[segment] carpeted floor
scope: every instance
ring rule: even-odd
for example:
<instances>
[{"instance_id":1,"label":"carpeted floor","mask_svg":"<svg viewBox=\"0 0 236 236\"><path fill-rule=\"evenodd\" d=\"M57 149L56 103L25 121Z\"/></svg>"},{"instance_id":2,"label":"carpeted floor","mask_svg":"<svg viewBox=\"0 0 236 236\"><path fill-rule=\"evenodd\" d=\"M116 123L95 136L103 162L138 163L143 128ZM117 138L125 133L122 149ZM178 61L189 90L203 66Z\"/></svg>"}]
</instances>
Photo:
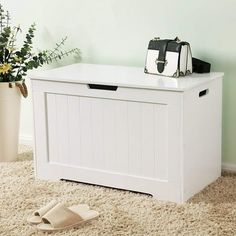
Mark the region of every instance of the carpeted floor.
<instances>
[{"instance_id":1,"label":"carpeted floor","mask_svg":"<svg viewBox=\"0 0 236 236\"><path fill-rule=\"evenodd\" d=\"M0 235L5 236L22 236L45 235L26 223L26 218L33 210L46 203L54 199L69 205L81 203L87 203L93 208L99 211L101 215L98 219L87 224L80 228L51 234L52 235L85 236L112 236L127 235L150 236L163 236L182 235L197 236L216 235L229 236L236 235L236 176L232 174L226 174L193 198L187 203L179 205L172 203L158 201L149 196L129 192L82 184L65 182L57 182L35 181L33 173L32 157L32 153L30 149L26 147L21 147L19 157L19 161L14 163L0 163Z\"/></svg>"}]
</instances>

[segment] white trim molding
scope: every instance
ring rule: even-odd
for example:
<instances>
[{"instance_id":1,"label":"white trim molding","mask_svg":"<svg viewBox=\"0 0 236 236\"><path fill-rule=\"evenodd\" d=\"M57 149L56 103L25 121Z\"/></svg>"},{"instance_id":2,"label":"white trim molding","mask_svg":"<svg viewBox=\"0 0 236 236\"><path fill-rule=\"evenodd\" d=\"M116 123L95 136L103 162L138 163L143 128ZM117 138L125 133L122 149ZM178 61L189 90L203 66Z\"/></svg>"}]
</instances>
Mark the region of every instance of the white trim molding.
<instances>
[{"instance_id":1,"label":"white trim molding","mask_svg":"<svg viewBox=\"0 0 236 236\"><path fill-rule=\"evenodd\" d=\"M32 146L33 144L33 136L31 135L20 135L19 138L19 144L22 144Z\"/></svg>"},{"instance_id":2,"label":"white trim molding","mask_svg":"<svg viewBox=\"0 0 236 236\"><path fill-rule=\"evenodd\" d=\"M222 163L222 170L227 171L236 172L236 164L226 163Z\"/></svg>"}]
</instances>

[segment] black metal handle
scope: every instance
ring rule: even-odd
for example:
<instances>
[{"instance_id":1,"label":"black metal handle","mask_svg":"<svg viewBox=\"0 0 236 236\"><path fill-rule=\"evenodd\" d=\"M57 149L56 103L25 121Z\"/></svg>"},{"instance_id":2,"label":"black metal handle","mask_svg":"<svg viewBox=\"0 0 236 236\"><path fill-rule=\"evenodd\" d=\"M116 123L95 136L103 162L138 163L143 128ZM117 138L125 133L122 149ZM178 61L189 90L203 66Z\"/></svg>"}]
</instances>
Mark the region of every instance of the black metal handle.
<instances>
[{"instance_id":1,"label":"black metal handle","mask_svg":"<svg viewBox=\"0 0 236 236\"><path fill-rule=\"evenodd\" d=\"M97 84L88 84L89 88L92 89L105 90L116 91L118 88L118 86L107 85Z\"/></svg>"},{"instance_id":2,"label":"black metal handle","mask_svg":"<svg viewBox=\"0 0 236 236\"><path fill-rule=\"evenodd\" d=\"M199 97L201 97L207 95L209 93L209 89L206 89L199 92Z\"/></svg>"}]
</instances>

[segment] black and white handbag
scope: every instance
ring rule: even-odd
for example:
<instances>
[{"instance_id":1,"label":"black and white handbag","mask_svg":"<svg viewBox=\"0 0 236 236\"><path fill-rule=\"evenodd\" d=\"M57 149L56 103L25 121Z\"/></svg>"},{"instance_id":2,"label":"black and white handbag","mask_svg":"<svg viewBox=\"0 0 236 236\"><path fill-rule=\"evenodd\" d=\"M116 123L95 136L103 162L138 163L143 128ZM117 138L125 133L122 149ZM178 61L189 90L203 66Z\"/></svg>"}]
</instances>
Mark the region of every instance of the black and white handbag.
<instances>
[{"instance_id":1,"label":"black and white handbag","mask_svg":"<svg viewBox=\"0 0 236 236\"><path fill-rule=\"evenodd\" d=\"M190 45L188 42L181 41L176 37L174 40L168 39L161 40L160 38L155 38L149 42L146 60L146 63L144 71L145 73L161 75L165 76L174 77L184 76L192 73L192 57Z\"/></svg>"}]
</instances>

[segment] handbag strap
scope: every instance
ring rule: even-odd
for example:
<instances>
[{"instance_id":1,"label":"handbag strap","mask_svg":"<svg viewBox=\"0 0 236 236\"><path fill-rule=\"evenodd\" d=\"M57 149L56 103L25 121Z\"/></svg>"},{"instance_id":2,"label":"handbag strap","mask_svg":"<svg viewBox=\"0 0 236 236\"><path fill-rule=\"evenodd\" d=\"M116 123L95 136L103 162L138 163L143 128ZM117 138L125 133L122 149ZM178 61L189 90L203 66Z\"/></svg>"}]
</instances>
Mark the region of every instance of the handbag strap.
<instances>
[{"instance_id":1,"label":"handbag strap","mask_svg":"<svg viewBox=\"0 0 236 236\"><path fill-rule=\"evenodd\" d=\"M193 72L198 73L210 73L211 65L211 64L207 62L193 57L192 60Z\"/></svg>"},{"instance_id":2,"label":"handbag strap","mask_svg":"<svg viewBox=\"0 0 236 236\"><path fill-rule=\"evenodd\" d=\"M160 47L159 48L159 53L158 57L155 62L156 63L158 72L161 73L163 72L165 67L167 63L166 58L166 53L169 41L170 42L174 40L170 40L166 39L168 40L161 40L159 43Z\"/></svg>"}]
</instances>

